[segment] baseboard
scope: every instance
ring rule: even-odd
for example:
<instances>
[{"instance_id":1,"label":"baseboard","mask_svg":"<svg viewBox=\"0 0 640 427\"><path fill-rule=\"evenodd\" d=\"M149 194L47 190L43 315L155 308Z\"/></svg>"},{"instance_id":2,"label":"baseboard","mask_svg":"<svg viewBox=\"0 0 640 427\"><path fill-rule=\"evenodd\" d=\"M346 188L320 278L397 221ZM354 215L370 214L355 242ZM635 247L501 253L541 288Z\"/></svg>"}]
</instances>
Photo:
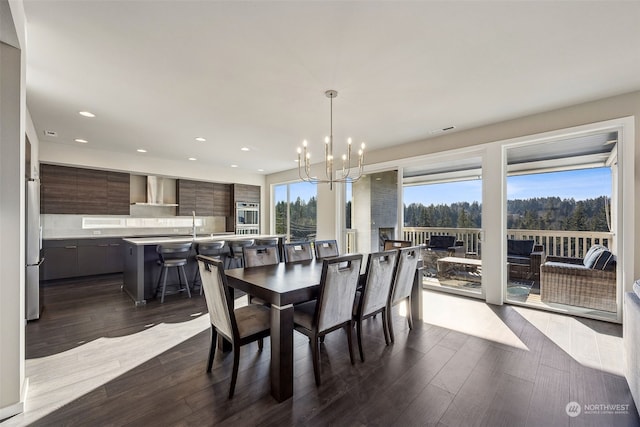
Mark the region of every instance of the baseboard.
<instances>
[{"instance_id":1,"label":"baseboard","mask_svg":"<svg viewBox=\"0 0 640 427\"><path fill-rule=\"evenodd\" d=\"M24 412L24 404L28 392L29 384L29 379L25 378L22 388L20 401L14 404L1 408L0 409L0 423L6 419Z\"/></svg>"}]
</instances>

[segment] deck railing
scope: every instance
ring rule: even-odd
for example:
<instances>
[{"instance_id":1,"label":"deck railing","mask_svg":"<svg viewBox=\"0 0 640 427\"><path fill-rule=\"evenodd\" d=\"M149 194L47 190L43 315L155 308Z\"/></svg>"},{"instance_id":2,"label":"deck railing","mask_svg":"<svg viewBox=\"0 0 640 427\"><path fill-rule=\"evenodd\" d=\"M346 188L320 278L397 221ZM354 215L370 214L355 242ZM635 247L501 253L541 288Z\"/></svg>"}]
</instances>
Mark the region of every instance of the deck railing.
<instances>
[{"instance_id":1,"label":"deck railing","mask_svg":"<svg viewBox=\"0 0 640 427\"><path fill-rule=\"evenodd\" d=\"M538 230L507 229L507 239L532 239L544 246L546 255L578 257L583 258L587 250L594 244L600 244L610 248L615 248L613 233L607 232L574 231ZM416 244L423 244L433 235L455 235L457 240L463 240L466 252L481 253L481 228L454 228L432 227L404 227L403 232L403 240L410 240Z\"/></svg>"}]
</instances>

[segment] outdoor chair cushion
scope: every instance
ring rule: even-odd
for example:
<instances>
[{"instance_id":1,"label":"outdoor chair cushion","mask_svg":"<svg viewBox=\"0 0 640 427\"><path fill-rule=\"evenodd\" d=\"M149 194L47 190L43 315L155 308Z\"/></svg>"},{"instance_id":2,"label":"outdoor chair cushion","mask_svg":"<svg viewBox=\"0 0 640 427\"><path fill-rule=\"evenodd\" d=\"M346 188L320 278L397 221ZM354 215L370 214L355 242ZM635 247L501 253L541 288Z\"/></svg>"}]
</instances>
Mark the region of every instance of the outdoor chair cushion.
<instances>
[{"instance_id":1,"label":"outdoor chair cushion","mask_svg":"<svg viewBox=\"0 0 640 427\"><path fill-rule=\"evenodd\" d=\"M585 267L597 270L603 270L610 271L615 269L616 258L605 246L599 245L593 245L585 255L583 262L583 264Z\"/></svg>"},{"instance_id":2,"label":"outdoor chair cushion","mask_svg":"<svg viewBox=\"0 0 640 427\"><path fill-rule=\"evenodd\" d=\"M450 247L455 246L456 236L438 235L431 235L429 241L428 248L433 249L441 249L446 250Z\"/></svg>"},{"instance_id":3,"label":"outdoor chair cushion","mask_svg":"<svg viewBox=\"0 0 640 427\"><path fill-rule=\"evenodd\" d=\"M522 258L526 258L527 263L534 249L535 241L531 240L507 239L507 251L508 257L512 257L515 259Z\"/></svg>"}]
</instances>

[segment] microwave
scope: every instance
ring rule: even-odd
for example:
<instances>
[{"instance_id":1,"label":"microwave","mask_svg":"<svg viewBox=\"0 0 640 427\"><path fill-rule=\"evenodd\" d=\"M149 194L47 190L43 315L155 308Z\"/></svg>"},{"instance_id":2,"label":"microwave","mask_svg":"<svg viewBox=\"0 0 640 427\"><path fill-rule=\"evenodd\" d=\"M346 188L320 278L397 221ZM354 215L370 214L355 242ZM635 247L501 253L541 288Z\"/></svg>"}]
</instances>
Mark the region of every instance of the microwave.
<instances>
[{"instance_id":1,"label":"microwave","mask_svg":"<svg viewBox=\"0 0 640 427\"><path fill-rule=\"evenodd\" d=\"M259 203L238 202L236 205L236 228L259 227L260 222L259 213Z\"/></svg>"}]
</instances>

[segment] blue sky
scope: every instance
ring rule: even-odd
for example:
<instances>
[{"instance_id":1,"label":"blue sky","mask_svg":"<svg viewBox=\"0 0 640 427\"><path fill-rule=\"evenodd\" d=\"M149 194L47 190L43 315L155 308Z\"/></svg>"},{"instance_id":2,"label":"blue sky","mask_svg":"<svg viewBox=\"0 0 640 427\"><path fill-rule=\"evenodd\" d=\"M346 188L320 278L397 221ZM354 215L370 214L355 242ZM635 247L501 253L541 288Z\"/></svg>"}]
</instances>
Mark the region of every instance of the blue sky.
<instances>
[{"instance_id":1,"label":"blue sky","mask_svg":"<svg viewBox=\"0 0 640 427\"><path fill-rule=\"evenodd\" d=\"M545 197L556 196L563 199L570 198L581 200L603 196L611 196L611 173L609 168L595 168L582 170L558 172L508 177L507 182L507 199L526 199L536 197ZM404 187L404 204L421 203L425 205L434 204L449 204L464 201L470 202L481 201L481 180Z\"/></svg>"}]
</instances>

